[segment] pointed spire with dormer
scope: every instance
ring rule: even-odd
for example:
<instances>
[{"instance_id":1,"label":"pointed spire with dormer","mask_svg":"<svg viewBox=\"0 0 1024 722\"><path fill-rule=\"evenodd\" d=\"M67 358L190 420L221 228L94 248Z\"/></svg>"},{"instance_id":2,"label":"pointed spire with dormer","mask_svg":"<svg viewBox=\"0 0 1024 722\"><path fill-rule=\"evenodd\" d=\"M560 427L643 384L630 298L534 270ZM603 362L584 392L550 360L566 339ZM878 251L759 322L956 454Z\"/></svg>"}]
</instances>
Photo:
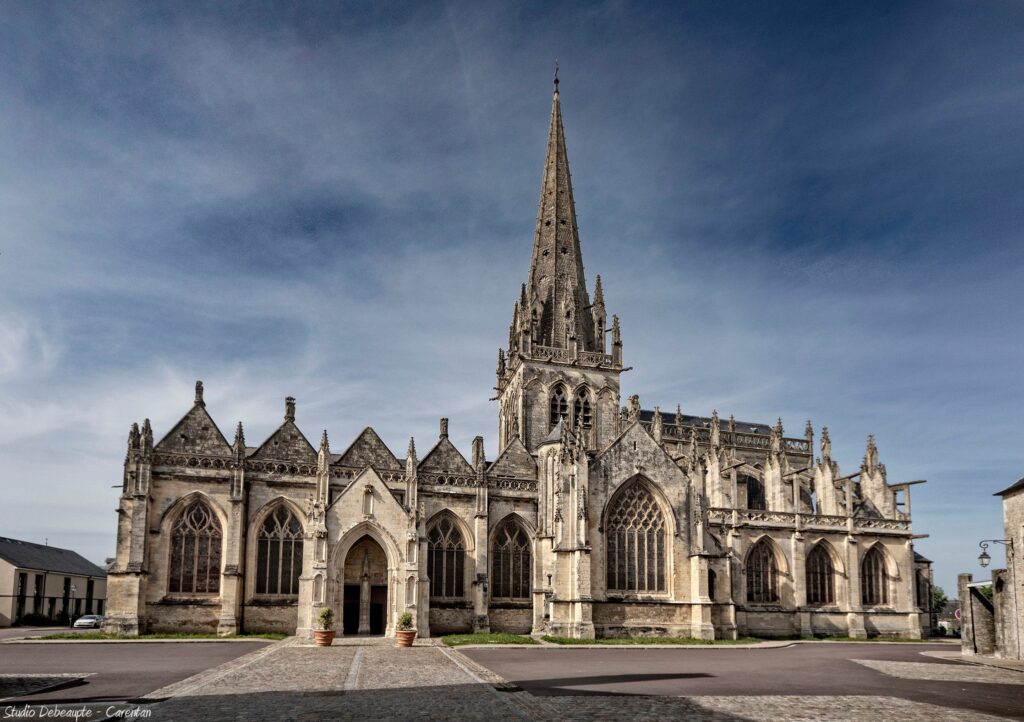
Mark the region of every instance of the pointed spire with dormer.
<instances>
[{"instance_id":1,"label":"pointed spire with dormer","mask_svg":"<svg viewBox=\"0 0 1024 722\"><path fill-rule=\"evenodd\" d=\"M534 324L533 340L540 345L558 348L569 348L574 342L580 351L598 351L598 340L586 284L561 113L559 92L556 85L553 99L546 158L544 167L531 265L526 290L526 305L521 304L520 312Z\"/></svg>"}]
</instances>

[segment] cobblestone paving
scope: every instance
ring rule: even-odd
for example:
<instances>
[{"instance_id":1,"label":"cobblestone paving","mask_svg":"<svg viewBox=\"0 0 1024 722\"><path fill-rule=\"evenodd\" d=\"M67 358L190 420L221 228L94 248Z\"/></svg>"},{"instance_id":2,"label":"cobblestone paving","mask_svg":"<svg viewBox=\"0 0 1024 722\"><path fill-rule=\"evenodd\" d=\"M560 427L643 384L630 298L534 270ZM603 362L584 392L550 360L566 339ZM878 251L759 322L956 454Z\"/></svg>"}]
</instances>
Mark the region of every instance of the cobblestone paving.
<instances>
[{"instance_id":1,"label":"cobblestone paving","mask_svg":"<svg viewBox=\"0 0 1024 722\"><path fill-rule=\"evenodd\" d=\"M493 722L506 719L596 722L627 719L679 719L715 722L763 721L780 722L869 719L873 722L940 722L956 720L994 720L998 718L890 697L870 696L821 697L809 696L700 696L694 697L585 695L536 697L508 683L455 651L429 645L400 650L389 645L313 647L283 644L251 655L168 688L174 696L154 706L152 720L439 720L486 720ZM926 666L954 669L962 675L991 670L932 664ZM904 664L873 662L868 666Z\"/></svg>"},{"instance_id":2,"label":"cobblestone paving","mask_svg":"<svg viewBox=\"0 0 1024 722\"><path fill-rule=\"evenodd\" d=\"M87 672L83 673L31 674L0 674L0 701L20 696L34 693L88 677L92 673Z\"/></svg>"},{"instance_id":3,"label":"cobblestone paving","mask_svg":"<svg viewBox=\"0 0 1024 722\"><path fill-rule=\"evenodd\" d=\"M440 648L425 646L399 650L390 645L356 647L340 645L326 648L286 645L225 673L205 674L178 689L174 697L155 706L152 720L404 720L411 719L466 720L529 719L525 714L501 698L491 685L482 684Z\"/></svg>"},{"instance_id":4,"label":"cobblestone paving","mask_svg":"<svg viewBox=\"0 0 1024 722\"><path fill-rule=\"evenodd\" d=\"M1024 685L1024 673L992 667L971 666L964 664L949 665L941 664L874 660L850 660L891 676L907 679L940 681Z\"/></svg>"}]
</instances>

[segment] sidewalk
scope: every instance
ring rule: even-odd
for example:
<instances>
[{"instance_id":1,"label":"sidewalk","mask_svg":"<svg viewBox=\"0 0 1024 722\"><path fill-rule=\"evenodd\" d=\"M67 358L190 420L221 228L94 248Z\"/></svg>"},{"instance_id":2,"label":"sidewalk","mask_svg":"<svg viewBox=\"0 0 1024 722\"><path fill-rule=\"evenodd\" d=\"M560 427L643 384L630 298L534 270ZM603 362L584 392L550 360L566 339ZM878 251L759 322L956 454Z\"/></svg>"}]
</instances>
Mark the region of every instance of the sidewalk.
<instances>
[{"instance_id":1,"label":"sidewalk","mask_svg":"<svg viewBox=\"0 0 1024 722\"><path fill-rule=\"evenodd\" d=\"M1020 660L1004 659L981 655L963 655L959 649L958 650L926 652L921 653L927 656L952 661L957 661L982 666L995 667L1024 673L1024 661Z\"/></svg>"}]
</instances>

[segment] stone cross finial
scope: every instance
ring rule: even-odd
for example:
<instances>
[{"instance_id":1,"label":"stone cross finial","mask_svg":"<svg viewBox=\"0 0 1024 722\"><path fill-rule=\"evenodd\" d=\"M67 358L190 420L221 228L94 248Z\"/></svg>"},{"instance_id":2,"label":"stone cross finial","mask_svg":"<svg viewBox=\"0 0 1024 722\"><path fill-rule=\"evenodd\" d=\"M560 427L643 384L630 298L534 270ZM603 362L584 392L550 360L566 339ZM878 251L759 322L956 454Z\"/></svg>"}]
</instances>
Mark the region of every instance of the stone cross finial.
<instances>
[{"instance_id":1,"label":"stone cross finial","mask_svg":"<svg viewBox=\"0 0 1024 722\"><path fill-rule=\"evenodd\" d=\"M195 397L194 404L200 406L205 406L205 404L203 396L204 392L203 383L201 380L197 380L195 384Z\"/></svg>"},{"instance_id":2,"label":"stone cross finial","mask_svg":"<svg viewBox=\"0 0 1024 722\"><path fill-rule=\"evenodd\" d=\"M288 422L295 422L296 404L296 399L290 396L285 399L285 414L284 419Z\"/></svg>"},{"instance_id":3,"label":"stone cross finial","mask_svg":"<svg viewBox=\"0 0 1024 722\"><path fill-rule=\"evenodd\" d=\"M475 469L479 469L484 462L484 440L482 436L476 436L473 441L472 450L472 465Z\"/></svg>"},{"instance_id":4,"label":"stone cross finial","mask_svg":"<svg viewBox=\"0 0 1024 722\"><path fill-rule=\"evenodd\" d=\"M447 439L449 434L448 428L449 424L449 419L443 416L440 420L439 429L439 439Z\"/></svg>"},{"instance_id":5,"label":"stone cross finial","mask_svg":"<svg viewBox=\"0 0 1024 722\"><path fill-rule=\"evenodd\" d=\"M629 397L627 411L627 419L629 423L633 423L639 419L641 409L639 396L634 394Z\"/></svg>"}]
</instances>

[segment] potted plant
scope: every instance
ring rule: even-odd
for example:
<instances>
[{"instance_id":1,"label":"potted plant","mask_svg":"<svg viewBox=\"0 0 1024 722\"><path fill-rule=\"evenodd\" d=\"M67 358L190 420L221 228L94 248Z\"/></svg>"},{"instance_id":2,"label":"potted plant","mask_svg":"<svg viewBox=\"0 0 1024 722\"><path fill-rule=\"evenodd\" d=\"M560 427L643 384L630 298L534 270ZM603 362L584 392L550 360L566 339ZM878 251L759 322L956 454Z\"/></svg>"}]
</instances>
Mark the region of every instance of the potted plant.
<instances>
[{"instance_id":1,"label":"potted plant","mask_svg":"<svg viewBox=\"0 0 1024 722\"><path fill-rule=\"evenodd\" d=\"M335 632L331 627L333 623L333 610L329 607L324 607L320 612L318 617L320 628L314 631L315 642L317 646L331 646L335 636Z\"/></svg>"},{"instance_id":2,"label":"potted plant","mask_svg":"<svg viewBox=\"0 0 1024 722\"><path fill-rule=\"evenodd\" d=\"M407 611L399 615L396 624L397 647L411 647L416 636L417 632L413 624L413 616L411 612Z\"/></svg>"}]
</instances>

